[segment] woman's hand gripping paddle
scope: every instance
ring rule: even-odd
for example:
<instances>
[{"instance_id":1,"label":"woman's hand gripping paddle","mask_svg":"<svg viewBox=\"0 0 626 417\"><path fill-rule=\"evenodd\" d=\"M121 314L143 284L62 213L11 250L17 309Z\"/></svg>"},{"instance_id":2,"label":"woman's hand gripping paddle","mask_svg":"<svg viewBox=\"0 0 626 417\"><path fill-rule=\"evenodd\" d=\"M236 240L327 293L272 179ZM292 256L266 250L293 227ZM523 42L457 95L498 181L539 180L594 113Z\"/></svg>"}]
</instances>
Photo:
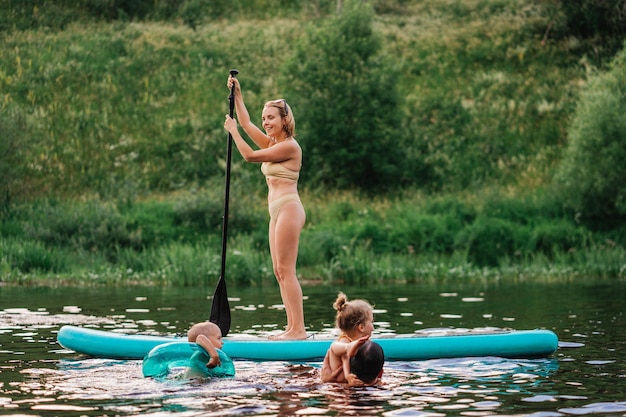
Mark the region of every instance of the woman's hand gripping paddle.
<instances>
[{"instance_id":1,"label":"woman's hand gripping paddle","mask_svg":"<svg viewBox=\"0 0 626 417\"><path fill-rule=\"evenodd\" d=\"M224 209L222 228L221 274L213 297L210 316L210 321L218 325L224 337L229 333L231 321L231 316L227 293L225 277L226 261L226 252L229 200L231 163L232 147L232 135L228 133L227 154L226 175L225 186ZM233 82L229 97L229 114L232 119L234 112L234 92L235 86ZM230 73L231 77L236 77L238 70L231 68Z\"/></svg>"}]
</instances>

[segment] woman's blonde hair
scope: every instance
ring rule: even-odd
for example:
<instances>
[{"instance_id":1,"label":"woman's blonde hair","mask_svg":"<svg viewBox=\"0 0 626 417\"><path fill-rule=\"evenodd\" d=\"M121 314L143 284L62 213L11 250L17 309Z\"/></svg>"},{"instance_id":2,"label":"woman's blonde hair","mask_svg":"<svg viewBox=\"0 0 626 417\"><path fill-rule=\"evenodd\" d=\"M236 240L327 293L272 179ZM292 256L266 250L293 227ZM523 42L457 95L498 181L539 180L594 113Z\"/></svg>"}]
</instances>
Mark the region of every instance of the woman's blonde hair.
<instances>
[{"instance_id":1,"label":"woman's blonde hair","mask_svg":"<svg viewBox=\"0 0 626 417\"><path fill-rule=\"evenodd\" d=\"M283 128L287 135L287 137L295 137L295 119L291 110L285 99L277 99L265 103L264 107L273 107L278 109L281 117L283 121Z\"/></svg>"},{"instance_id":2,"label":"woman's blonde hair","mask_svg":"<svg viewBox=\"0 0 626 417\"><path fill-rule=\"evenodd\" d=\"M333 308L337 311L335 323L337 328L345 332L351 331L359 325L369 319L373 313L373 308L367 301L359 299L350 301L348 301L347 297L343 292L339 292L337 299L333 304Z\"/></svg>"}]
</instances>

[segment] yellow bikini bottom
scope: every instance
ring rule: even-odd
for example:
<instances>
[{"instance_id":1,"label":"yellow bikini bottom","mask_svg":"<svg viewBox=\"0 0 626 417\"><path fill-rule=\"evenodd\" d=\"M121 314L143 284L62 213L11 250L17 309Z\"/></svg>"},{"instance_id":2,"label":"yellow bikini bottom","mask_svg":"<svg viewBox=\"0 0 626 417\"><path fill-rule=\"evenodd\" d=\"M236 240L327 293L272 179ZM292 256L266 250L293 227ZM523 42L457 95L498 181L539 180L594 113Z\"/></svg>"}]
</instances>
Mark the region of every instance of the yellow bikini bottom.
<instances>
[{"instance_id":1,"label":"yellow bikini bottom","mask_svg":"<svg viewBox=\"0 0 626 417\"><path fill-rule=\"evenodd\" d=\"M287 194L280 197L270 202L269 202L268 206L270 218L276 218L281 208L287 204L295 202L301 203L300 199L298 194L295 193L291 194Z\"/></svg>"}]
</instances>

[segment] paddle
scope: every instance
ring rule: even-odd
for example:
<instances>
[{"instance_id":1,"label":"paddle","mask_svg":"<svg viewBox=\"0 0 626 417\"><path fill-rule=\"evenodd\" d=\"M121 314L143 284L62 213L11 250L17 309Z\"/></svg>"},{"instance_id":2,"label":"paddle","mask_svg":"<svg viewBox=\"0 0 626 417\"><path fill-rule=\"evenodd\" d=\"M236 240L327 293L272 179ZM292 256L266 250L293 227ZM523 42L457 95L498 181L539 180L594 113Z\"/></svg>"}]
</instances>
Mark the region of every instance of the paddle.
<instances>
[{"instance_id":1,"label":"paddle","mask_svg":"<svg viewBox=\"0 0 626 417\"><path fill-rule=\"evenodd\" d=\"M210 321L218 325L224 337L229 333L231 321L231 316L227 293L225 277L226 259L227 232L228 220L230 181L232 146L232 136L229 132L228 136L227 151L226 178L225 183L224 212L223 216L222 233L221 271L218 283L214 293L211 309L210 317ZM229 115L233 118L234 106L234 84L232 85L229 97ZM230 73L231 77L236 77L238 70L231 68Z\"/></svg>"}]
</instances>

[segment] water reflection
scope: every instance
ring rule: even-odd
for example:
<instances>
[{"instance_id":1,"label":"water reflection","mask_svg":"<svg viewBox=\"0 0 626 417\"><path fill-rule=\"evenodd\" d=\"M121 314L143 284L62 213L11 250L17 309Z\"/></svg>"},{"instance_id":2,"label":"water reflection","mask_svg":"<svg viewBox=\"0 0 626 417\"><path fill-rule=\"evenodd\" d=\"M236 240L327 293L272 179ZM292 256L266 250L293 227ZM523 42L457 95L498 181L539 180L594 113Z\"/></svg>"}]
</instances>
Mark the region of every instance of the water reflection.
<instances>
[{"instance_id":1,"label":"water reflection","mask_svg":"<svg viewBox=\"0 0 626 417\"><path fill-rule=\"evenodd\" d=\"M357 415L380 415L390 406L402 410L480 410L497 409L500 405L500 396L525 393L558 368L558 361L551 359L527 361L514 361L497 358L471 359L466 358L404 363L388 363L383 386L356 390L332 384L320 384L318 380L319 364L299 365L276 362L237 361L238 375L233 380L145 382L141 377L137 362L109 361L96 360L60 361L61 374L52 373L46 382L63 392L59 399L90 400L117 397L125 398L123 404L111 401L106 408L118 412L128 409L130 398L148 400L150 409L187 411L194 410L211 411L208 415L318 415L330 413Z\"/></svg>"},{"instance_id":2,"label":"water reflection","mask_svg":"<svg viewBox=\"0 0 626 417\"><path fill-rule=\"evenodd\" d=\"M353 298L365 298L375 303L378 333L436 332L445 329L501 328L508 327L523 329L544 327L555 331L561 339L558 352L548 359L516 360L488 357L386 363L383 386L358 389L319 383L319 363L302 363L237 361L236 379L192 381L168 380L159 382L142 377L141 361L123 361L86 358L61 348L56 342L56 332L64 323L133 333L174 334L185 332L191 323L207 318L210 302L201 292L184 289L143 288L53 289L0 288L3 309L0 314L0 414L55 415L173 415L188 416L265 415L451 416L514 415L558 416L579 415L623 415L626 411L626 398L621 381L626 377L623 349L626 344L623 323L624 284L594 286L570 283L566 286L486 286L476 290L463 285L448 287L396 287L343 289ZM233 300L233 334L265 335L282 327L279 295L275 289L241 289ZM308 298L305 305L309 331L333 333L332 302L336 296L337 288L305 288ZM205 302L206 312L196 308Z\"/></svg>"}]
</instances>

